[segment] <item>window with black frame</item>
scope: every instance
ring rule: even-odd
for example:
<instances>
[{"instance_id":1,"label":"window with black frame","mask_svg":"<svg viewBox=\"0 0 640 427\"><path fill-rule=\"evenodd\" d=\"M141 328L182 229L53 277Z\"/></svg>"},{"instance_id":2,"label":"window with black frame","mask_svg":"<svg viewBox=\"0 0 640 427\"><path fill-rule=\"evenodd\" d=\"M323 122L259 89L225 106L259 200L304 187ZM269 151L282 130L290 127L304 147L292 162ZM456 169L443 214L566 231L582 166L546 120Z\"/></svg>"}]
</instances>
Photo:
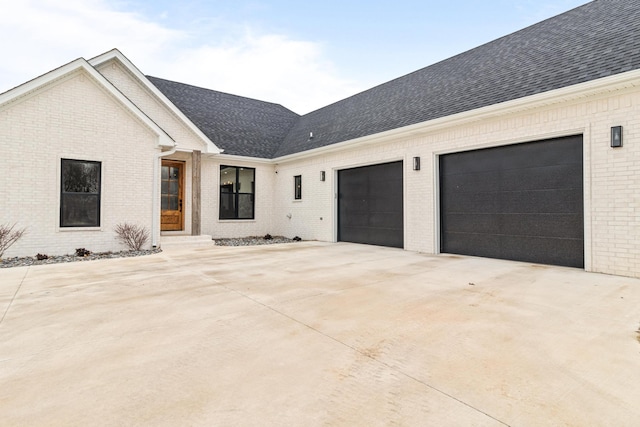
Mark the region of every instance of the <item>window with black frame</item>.
<instances>
[{"instance_id":1,"label":"window with black frame","mask_svg":"<svg viewBox=\"0 0 640 427\"><path fill-rule=\"evenodd\" d=\"M220 170L220 196L219 219L254 219L255 193L255 169L251 168L221 165Z\"/></svg>"},{"instance_id":2,"label":"window with black frame","mask_svg":"<svg viewBox=\"0 0 640 427\"><path fill-rule=\"evenodd\" d=\"M60 209L60 227L100 227L101 173L101 162L67 159L61 159L61 186Z\"/></svg>"},{"instance_id":3,"label":"window with black frame","mask_svg":"<svg viewBox=\"0 0 640 427\"><path fill-rule=\"evenodd\" d=\"M297 200L301 200L302 198L302 179L301 175L296 175L298 176L294 176L294 199Z\"/></svg>"}]
</instances>

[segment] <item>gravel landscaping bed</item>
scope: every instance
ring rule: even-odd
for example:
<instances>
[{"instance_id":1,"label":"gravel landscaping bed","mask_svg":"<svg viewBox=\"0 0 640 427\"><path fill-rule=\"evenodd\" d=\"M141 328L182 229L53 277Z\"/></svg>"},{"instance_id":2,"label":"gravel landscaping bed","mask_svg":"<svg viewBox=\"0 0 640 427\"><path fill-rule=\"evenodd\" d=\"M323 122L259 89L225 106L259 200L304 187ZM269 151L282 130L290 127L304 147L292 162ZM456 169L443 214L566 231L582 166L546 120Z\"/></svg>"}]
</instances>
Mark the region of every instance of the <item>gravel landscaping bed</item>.
<instances>
[{"instance_id":1,"label":"gravel landscaping bed","mask_svg":"<svg viewBox=\"0 0 640 427\"><path fill-rule=\"evenodd\" d=\"M68 262L89 261L93 260L143 256L161 252L161 249L153 250L129 251L114 252L92 253L86 256L67 255L59 256L50 256L46 259L38 260L36 256L30 257L17 257L0 259L0 268L6 268L36 265L51 264ZM266 236L252 236L254 237L214 239L215 245L222 246L245 246L262 245L284 243L290 243L300 241L299 237L292 239L280 236L274 236L270 238L266 238Z\"/></svg>"},{"instance_id":2,"label":"gravel landscaping bed","mask_svg":"<svg viewBox=\"0 0 640 427\"><path fill-rule=\"evenodd\" d=\"M292 239L280 236L271 236L271 238L267 238L266 236L251 236L253 237L237 238L232 238L214 239L215 245L222 246L245 246L262 245L282 243L290 243L300 241L299 237L298 239L294 238Z\"/></svg>"},{"instance_id":3,"label":"gravel landscaping bed","mask_svg":"<svg viewBox=\"0 0 640 427\"><path fill-rule=\"evenodd\" d=\"M0 268L5 268L36 265L51 264L67 262L88 261L102 259L106 259L143 256L161 252L160 248L153 250L129 251L114 252L92 253L86 256L67 255L57 256L50 256L46 259L38 260L37 257L18 257L2 259L0 261Z\"/></svg>"}]
</instances>

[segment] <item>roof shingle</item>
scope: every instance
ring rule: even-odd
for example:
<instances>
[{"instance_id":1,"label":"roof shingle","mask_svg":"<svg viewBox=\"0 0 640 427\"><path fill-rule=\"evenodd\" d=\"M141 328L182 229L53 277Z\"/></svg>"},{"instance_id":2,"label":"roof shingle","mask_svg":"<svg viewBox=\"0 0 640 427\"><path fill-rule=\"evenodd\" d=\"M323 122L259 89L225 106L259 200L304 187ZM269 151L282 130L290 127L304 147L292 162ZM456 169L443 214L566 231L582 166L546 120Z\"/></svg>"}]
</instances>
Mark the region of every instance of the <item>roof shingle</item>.
<instances>
[{"instance_id":1,"label":"roof shingle","mask_svg":"<svg viewBox=\"0 0 640 427\"><path fill-rule=\"evenodd\" d=\"M277 157L332 144L544 92L635 69L640 68L640 5L637 0L598 0L565 13L366 91L301 117L290 131L275 155ZM306 137L310 131L315 132L312 147Z\"/></svg>"},{"instance_id":2,"label":"roof shingle","mask_svg":"<svg viewBox=\"0 0 640 427\"><path fill-rule=\"evenodd\" d=\"M597 0L453 57L365 91L300 117L281 106L153 78L149 79L208 136L227 153L272 158L288 155L516 99L640 68L640 0ZM311 131L314 139L308 139Z\"/></svg>"},{"instance_id":3,"label":"roof shingle","mask_svg":"<svg viewBox=\"0 0 640 427\"><path fill-rule=\"evenodd\" d=\"M263 158L271 158L292 126L300 116L280 105L202 88L149 76L146 77L171 101L217 146L227 154Z\"/></svg>"}]
</instances>

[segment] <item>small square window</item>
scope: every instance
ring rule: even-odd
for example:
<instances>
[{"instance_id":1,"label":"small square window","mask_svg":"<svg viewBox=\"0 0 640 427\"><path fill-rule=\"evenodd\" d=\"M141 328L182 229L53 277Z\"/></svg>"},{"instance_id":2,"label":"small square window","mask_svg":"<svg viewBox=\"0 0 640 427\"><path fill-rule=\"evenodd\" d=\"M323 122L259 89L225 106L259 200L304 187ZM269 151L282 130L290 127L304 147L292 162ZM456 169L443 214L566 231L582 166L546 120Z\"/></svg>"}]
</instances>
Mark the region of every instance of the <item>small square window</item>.
<instances>
[{"instance_id":1,"label":"small square window","mask_svg":"<svg viewBox=\"0 0 640 427\"><path fill-rule=\"evenodd\" d=\"M294 199L297 200L301 200L302 198L302 179L301 175L298 175L294 177Z\"/></svg>"}]
</instances>

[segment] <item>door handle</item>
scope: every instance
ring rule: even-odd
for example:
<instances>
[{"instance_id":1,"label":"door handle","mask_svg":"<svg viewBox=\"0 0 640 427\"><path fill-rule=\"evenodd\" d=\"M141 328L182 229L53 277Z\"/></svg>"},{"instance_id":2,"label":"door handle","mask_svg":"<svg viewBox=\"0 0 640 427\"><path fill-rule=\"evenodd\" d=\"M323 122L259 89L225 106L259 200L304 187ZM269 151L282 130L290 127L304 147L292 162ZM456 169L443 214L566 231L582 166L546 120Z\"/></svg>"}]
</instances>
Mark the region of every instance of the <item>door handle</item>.
<instances>
[{"instance_id":1,"label":"door handle","mask_svg":"<svg viewBox=\"0 0 640 427\"><path fill-rule=\"evenodd\" d=\"M179 211L182 212L182 199L179 199Z\"/></svg>"}]
</instances>

